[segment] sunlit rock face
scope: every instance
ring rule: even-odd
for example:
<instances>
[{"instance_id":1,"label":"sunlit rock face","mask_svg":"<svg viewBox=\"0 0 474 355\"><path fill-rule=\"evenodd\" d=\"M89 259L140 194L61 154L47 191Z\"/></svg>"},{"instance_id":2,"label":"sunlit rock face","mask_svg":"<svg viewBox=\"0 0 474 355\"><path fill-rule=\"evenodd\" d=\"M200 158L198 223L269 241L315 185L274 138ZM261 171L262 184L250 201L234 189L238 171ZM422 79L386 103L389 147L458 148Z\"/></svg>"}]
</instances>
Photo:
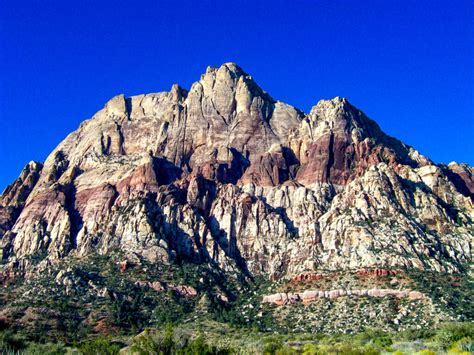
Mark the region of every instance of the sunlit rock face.
<instances>
[{"instance_id":1,"label":"sunlit rock face","mask_svg":"<svg viewBox=\"0 0 474 355\"><path fill-rule=\"evenodd\" d=\"M130 97L118 95L56 147L43 164L29 163L15 182L5 190L0 199L0 244L4 261L14 263L30 255L41 254L52 260L69 256L81 256L97 251L104 254L117 249L157 262L180 260L211 263L224 270L263 275L275 279L307 271L385 267L402 267L452 271L460 270L471 258L474 210L473 205L474 188L472 167L464 164L436 165L412 148L382 132L377 124L343 98L320 101L307 115L294 107L275 100L257 85L253 79L234 63L227 63L218 68L209 67L188 92L174 84L171 91Z\"/></svg>"}]
</instances>

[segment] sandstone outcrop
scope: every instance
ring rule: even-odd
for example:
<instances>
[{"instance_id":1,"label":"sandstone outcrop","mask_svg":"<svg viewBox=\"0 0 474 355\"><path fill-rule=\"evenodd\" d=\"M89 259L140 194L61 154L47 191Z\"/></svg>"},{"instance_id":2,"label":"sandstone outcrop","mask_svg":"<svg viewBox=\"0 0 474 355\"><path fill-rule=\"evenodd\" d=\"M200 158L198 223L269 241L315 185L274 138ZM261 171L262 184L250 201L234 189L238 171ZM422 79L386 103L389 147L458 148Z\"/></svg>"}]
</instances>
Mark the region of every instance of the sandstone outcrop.
<instances>
[{"instance_id":1,"label":"sandstone outcrop","mask_svg":"<svg viewBox=\"0 0 474 355\"><path fill-rule=\"evenodd\" d=\"M294 283L300 283L316 281L325 279L333 277L339 274L336 272L325 274L307 272L305 273L301 273L293 276L290 280ZM399 270L380 269L376 268L377 269L363 269L357 270L357 275L360 277L370 277L381 278L391 276L400 275L404 273Z\"/></svg>"},{"instance_id":2,"label":"sandstone outcrop","mask_svg":"<svg viewBox=\"0 0 474 355\"><path fill-rule=\"evenodd\" d=\"M460 271L471 261L474 217L472 168L462 163L439 167L412 148L385 134L377 124L343 98L320 101L308 115L291 106L275 100L257 85L253 78L232 62L217 68L210 67L188 91L174 85L170 91L130 97L118 95L58 145L43 164L29 163L20 176L0 197L0 246L5 265L15 268L21 260L33 255L54 259L121 250L151 261L167 263L176 260L212 263L223 270L265 275L272 279L320 270L375 268L419 268L443 271Z\"/></svg>"},{"instance_id":3,"label":"sandstone outcrop","mask_svg":"<svg viewBox=\"0 0 474 355\"><path fill-rule=\"evenodd\" d=\"M336 290L307 290L303 292L295 293L278 293L264 296L261 303L268 303L282 306L280 305L292 304L300 302L306 304L314 301L317 299L336 299L342 297L377 297L379 298L386 297L407 298L411 300L418 300L422 299L426 296L419 291L387 289L359 289L349 290L340 289Z\"/></svg>"},{"instance_id":4,"label":"sandstone outcrop","mask_svg":"<svg viewBox=\"0 0 474 355\"><path fill-rule=\"evenodd\" d=\"M191 286L187 285L183 285L165 284L161 282L157 281L153 282L147 281L137 281L136 284L137 286L150 288L158 292L163 292L167 290L171 290L182 296L189 297L194 297L198 294L196 289Z\"/></svg>"},{"instance_id":5,"label":"sandstone outcrop","mask_svg":"<svg viewBox=\"0 0 474 355\"><path fill-rule=\"evenodd\" d=\"M4 234L10 229L11 229L25 204L27 198L34 187L41 173L42 165L32 161L25 166L17 180L7 187L1 196L0 201L0 235Z\"/></svg>"}]
</instances>

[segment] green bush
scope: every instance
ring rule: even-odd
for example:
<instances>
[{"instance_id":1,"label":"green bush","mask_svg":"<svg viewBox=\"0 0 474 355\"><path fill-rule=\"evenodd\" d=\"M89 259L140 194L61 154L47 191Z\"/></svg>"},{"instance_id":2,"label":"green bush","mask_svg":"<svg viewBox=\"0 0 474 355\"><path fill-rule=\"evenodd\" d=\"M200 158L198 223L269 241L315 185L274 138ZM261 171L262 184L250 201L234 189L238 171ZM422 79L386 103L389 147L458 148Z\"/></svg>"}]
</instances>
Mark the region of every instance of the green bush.
<instances>
[{"instance_id":1,"label":"green bush","mask_svg":"<svg viewBox=\"0 0 474 355\"><path fill-rule=\"evenodd\" d=\"M421 350L416 354L421 355L435 355L437 354L433 351L428 349L425 349Z\"/></svg>"},{"instance_id":2,"label":"green bush","mask_svg":"<svg viewBox=\"0 0 474 355\"><path fill-rule=\"evenodd\" d=\"M42 344L38 343L30 343L26 349L24 353L26 355L41 355L45 354L52 355L61 355L65 353L66 352L64 344L60 343L57 344L49 343Z\"/></svg>"},{"instance_id":3,"label":"green bush","mask_svg":"<svg viewBox=\"0 0 474 355\"><path fill-rule=\"evenodd\" d=\"M394 339L400 341L410 341L433 338L432 337L437 333L433 330L431 329L409 329L402 331L394 335Z\"/></svg>"},{"instance_id":4,"label":"green bush","mask_svg":"<svg viewBox=\"0 0 474 355\"><path fill-rule=\"evenodd\" d=\"M468 323L446 323L439 328L436 332L434 339L437 344L444 349L447 349L454 345L456 342L464 338L474 338L474 324Z\"/></svg>"},{"instance_id":5,"label":"green bush","mask_svg":"<svg viewBox=\"0 0 474 355\"><path fill-rule=\"evenodd\" d=\"M189 354L198 355L202 354L206 355L221 354L230 354L233 352L229 349L218 349L215 347L207 344L202 336L199 337L192 341L185 347L177 350L176 354Z\"/></svg>"},{"instance_id":6,"label":"green bush","mask_svg":"<svg viewBox=\"0 0 474 355\"><path fill-rule=\"evenodd\" d=\"M450 348L449 353L466 353L470 354L474 353L474 342L472 338L468 337L465 337L453 343Z\"/></svg>"},{"instance_id":7,"label":"green bush","mask_svg":"<svg viewBox=\"0 0 474 355\"><path fill-rule=\"evenodd\" d=\"M346 336L342 339L346 340L355 345L373 345L378 348L385 349L391 346L393 343L391 336L387 333L376 329L368 329L363 332L355 335Z\"/></svg>"},{"instance_id":8,"label":"green bush","mask_svg":"<svg viewBox=\"0 0 474 355\"><path fill-rule=\"evenodd\" d=\"M173 328L168 325L163 335L159 334L144 334L134 339L131 350L134 354L144 355L148 354L177 355L210 355L219 354L219 355L234 354L233 350L228 348L220 349L206 343L202 335L191 341L187 338L183 339L179 342L175 342Z\"/></svg>"},{"instance_id":9,"label":"green bush","mask_svg":"<svg viewBox=\"0 0 474 355\"><path fill-rule=\"evenodd\" d=\"M314 344L306 344L305 346L304 344L302 355L315 355L319 354L318 346Z\"/></svg>"},{"instance_id":10,"label":"green bush","mask_svg":"<svg viewBox=\"0 0 474 355\"><path fill-rule=\"evenodd\" d=\"M94 355L98 354L105 355L115 355L119 353L121 347L117 344L112 343L106 339L102 338L98 338L91 341L86 341L79 344L78 349L81 354L86 355Z\"/></svg>"},{"instance_id":11,"label":"green bush","mask_svg":"<svg viewBox=\"0 0 474 355\"><path fill-rule=\"evenodd\" d=\"M282 337L275 336L272 336L264 338L263 343L263 353L266 354L274 354L279 350L283 348L283 342L281 338Z\"/></svg>"},{"instance_id":12,"label":"green bush","mask_svg":"<svg viewBox=\"0 0 474 355\"><path fill-rule=\"evenodd\" d=\"M27 344L26 339L22 336L14 333L8 330L0 331L0 353L16 352L25 348Z\"/></svg>"},{"instance_id":13,"label":"green bush","mask_svg":"<svg viewBox=\"0 0 474 355\"><path fill-rule=\"evenodd\" d=\"M393 343L392 339L388 336L381 336L373 339L373 345L379 348L385 349L391 346Z\"/></svg>"},{"instance_id":14,"label":"green bush","mask_svg":"<svg viewBox=\"0 0 474 355\"><path fill-rule=\"evenodd\" d=\"M157 326L161 326L168 323L175 323L187 316L192 312L195 306L196 301L178 295L173 291L169 290L166 295L163 296L159 303L157 303L155 308L154 308L152 320L153 324Z\"/></svg>"},{"instance_id":15,"label":"green bush","mask_svg":"<svg viewBox=\"0 0 474 355\"><path fill-rule=\"evenodd\" d=\"M343 343L335 345L323 346L318 347L318 352L314 353L318 355L321 354L339 355L337 354L352 355L379 355L380 351L370 346L364 346L360 347L350 343Z\"/></svg>"},{"instance_id":16,"label":"green bush","mask_svg":"<svg viewBox=\"0 0 474 355\"><path fill-rule=\"evenodd\" d=\"M176 347L173 337L173 330L171 326L167 326L167 327L163 336L157 335L152 336L146 333L140 336L135 338L131 347L132 352L145 355L146 354L170 354L174 352Z\"/></svg>"}]
</instances>

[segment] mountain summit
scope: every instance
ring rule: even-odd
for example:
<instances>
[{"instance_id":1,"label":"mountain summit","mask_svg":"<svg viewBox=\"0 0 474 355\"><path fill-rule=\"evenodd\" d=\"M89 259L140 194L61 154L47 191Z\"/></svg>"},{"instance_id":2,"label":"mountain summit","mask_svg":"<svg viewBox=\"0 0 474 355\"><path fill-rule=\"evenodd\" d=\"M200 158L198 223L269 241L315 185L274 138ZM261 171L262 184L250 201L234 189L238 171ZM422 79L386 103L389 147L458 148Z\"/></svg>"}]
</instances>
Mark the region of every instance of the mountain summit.
<instances>
[{"instance_id":1,"label":"mountain summit","mask_svg":"<svg viewBox=\"0 0 474 355\"><path fill-rule=\"evenodd\" d=\"M168 92L127 97L119 95L67 137L50 155L44 164L29 163L16 181L5 190L0 200L0 233L3 259L7 262L40 253L50 260L70 256L83 256L95 251L105 254L117 248L154 261L176 258L197 262L212 262L224 269L233 264L251 273L276 278L316 269L399 266L451 271L462 269L462 264L470 260L472 232L472 168L464 165L437 166L412 148L382 132L377 124L343 98L321 100L307 116L294 107L272 99L235 63L227 63L218 68L209 67L188 92L176 85Z\"/></svg>"},{"instance_id":2,"label":"mountain summit","mask_svg":"<svg viewBox=\"0 0 474 355\"><path fill-rule=\"evenodd\" d=\"M319 101L309 114L274 99L236 64L227 63L218 68L210 67L188 91L174 84L170 91L129 97L116 95L98 112L65 138L42 164L30 162L0 197L0 281L7 291L1 298L0 325L30 332L46 324L50 338L71 339L64 323L106 334L121 329L140 329L182 319L208 319L255 326L264 331L285 330L320 332L359 331L371 326L388 330L431 325L442 320L473 320L468 272L472 259L474 228L474 187L473 168L465 164L437 165L411 147L384 133L375 122L342 97Z\"/></svg>"}]
</instances>

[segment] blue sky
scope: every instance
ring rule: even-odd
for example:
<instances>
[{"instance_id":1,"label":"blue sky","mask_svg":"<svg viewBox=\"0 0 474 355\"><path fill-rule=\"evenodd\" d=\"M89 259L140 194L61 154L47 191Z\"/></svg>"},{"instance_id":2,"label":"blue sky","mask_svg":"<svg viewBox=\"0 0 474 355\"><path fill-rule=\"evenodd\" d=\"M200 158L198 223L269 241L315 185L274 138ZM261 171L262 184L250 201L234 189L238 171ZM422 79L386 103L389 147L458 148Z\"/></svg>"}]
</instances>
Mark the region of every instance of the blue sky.
<instances>
[{"instance_id":1,"label":"blue sky","mask_svg":"<svg viewBox=\"0 0 474 355\"><path fill-rule=\"evenodd\" d=\"M168 90L174 82L188 88L209 65L217 66L228 61L236 62L276 99L282 100L307 112L319 99L343 96L378 122L387 133L402 140L437 162L463 161L474 165L474 108L473 31L474 2L470 0L377 0L214 1L104 1L0 0L0 166L0 191L18 175L24 165L31 160L43 161L52 149L83 120L93 115L111 97L120 93L130 95Z\"/></svg>"}]
</instances>

